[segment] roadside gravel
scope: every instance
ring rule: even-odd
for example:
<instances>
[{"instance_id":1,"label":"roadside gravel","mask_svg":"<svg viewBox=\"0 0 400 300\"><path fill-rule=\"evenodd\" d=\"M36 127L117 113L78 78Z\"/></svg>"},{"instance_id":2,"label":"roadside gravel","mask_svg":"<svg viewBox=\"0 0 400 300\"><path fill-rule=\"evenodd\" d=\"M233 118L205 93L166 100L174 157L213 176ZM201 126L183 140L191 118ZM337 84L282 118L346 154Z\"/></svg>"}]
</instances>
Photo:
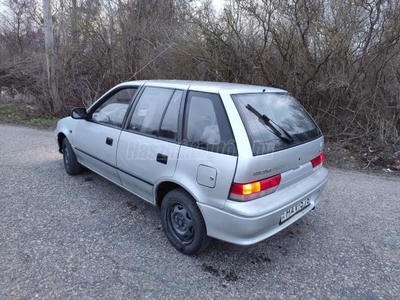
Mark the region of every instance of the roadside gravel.
<instances>
[{"instance_id":1,"label":"roadside gravel","mask_svg":"<svg viewBox=\"0 0 400 300\"><path fill-rule=\"evenodd\" d=\"M400 196L400 178L387 176L383 177L331 169L329 182L323 200L317 208L292 226L271 238L253 246L242 247L215 240L207 251L197 256L185 256L176 251L168 242L161 228L158 209L138 199L90 171L74 177L68 176L63 169L62 156L57 152L53 132L0 124L0 299L396 299L400 293L400 211L398 207Z\"/></svg>"}]
</instances>

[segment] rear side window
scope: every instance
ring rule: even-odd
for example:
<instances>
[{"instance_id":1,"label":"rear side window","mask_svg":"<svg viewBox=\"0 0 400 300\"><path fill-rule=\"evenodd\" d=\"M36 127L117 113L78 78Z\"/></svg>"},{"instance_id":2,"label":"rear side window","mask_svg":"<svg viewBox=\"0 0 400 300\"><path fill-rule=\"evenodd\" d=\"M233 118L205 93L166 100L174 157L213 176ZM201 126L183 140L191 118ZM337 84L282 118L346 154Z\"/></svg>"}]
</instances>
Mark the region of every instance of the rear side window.
<instances>
[{"instance_id":1,"label":"rear side window","mask_svg":"<svg viewBox=\"0 0 400 300\"><path fill-rule=\"evenodd\" d=\"M237 155L236 146L231 128L226 113L219 95L210 93L198 92L191 91L188 94L185 118L184 143L189 146L214 152L232 155Z\"/></svg>"},{"instance_id":2,"label":"rear side window","mask_svg":"<svg viewBox=\"0 0 400 300\"><path fill-rule=\"evenodd\" d=\"M128 129L139 132L169 139L176 140L178 127L178 116L183 92L179 90L169 89L165 88L147 87L142 94L134 111Z\"/></svg>"},{"instance_id":3,"label":"rear side window","mask_svg":"<svg viewBox=\"0 0 400 300\"><path fill-rule=\"evenodd\" d=\"M256 93L252 94L242 94L232 95L235 104L238 109L246 129L253 151L253 155L260 155L270 153L288 148L320 137L322 134L317 126L302 106L288 93ZM260 122L256 115L246 108L249 104L261 114L267 116L280 131L285 131L294 139L289 143L284 141L274 134L271 128Z\"/></svg>"}]
</instances>

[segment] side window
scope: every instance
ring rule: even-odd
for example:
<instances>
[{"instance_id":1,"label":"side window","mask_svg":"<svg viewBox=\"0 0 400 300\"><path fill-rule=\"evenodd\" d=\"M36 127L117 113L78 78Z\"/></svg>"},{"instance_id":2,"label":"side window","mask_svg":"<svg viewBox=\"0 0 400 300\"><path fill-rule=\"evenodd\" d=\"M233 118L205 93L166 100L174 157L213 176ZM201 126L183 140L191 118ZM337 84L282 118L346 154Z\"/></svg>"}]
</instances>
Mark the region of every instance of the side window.
<instances>
[{"instance_id":1,"label":"side window","mask_svg":"<svg viewBox=\"0 0 400 300\"><path fill-rule=\"evenodd\" d=\"M174 94L175 90L166 88L147 87L141 96L132 116L128 129L157 136L172 135L166 131L172 130L174 125L173 122L169 123L163 121L164 131L160 130L162 121L166 114L167 106L174 99L171 99ZM177 121L178 112L177 111L175 117Z\"/></svg>"},{"instance_id":2,"label":"side window","mask_svg":"<svg viewBox=\"0 0 400 300\"><path fill-rule=\"evenodd\" d=\"M137 90L136 88L127 88L119 91L113 95L98 107L95 111L92 116L92 120L101 123L118 127L121 127L130 102L133 98Z\"/></svg>"},{"instance_id":3,"label":"side window","mask_svg":"<svg viewBox=\"0 0 400 300\"><path fill-rule=\"evenodd\" d=\"M176 90L169 104L162 121L160 130L158 134L162 137L176 140L177 136L180 107L183 93L182 91Z\"/></svg>"},{"instance_id":4,"label":"side window","mask_svg":"<svg viewBox=\"0 0 400 300\"><path fill-rule=\"evenodd\" d=\"M203 95L194 95L192 94L189 101L189 106L187 122L187 139L194 141L200 141L209 144L216 144L220 143L221 139L219 131L219 127L217 123L215 110L213 106L211 98L207 94Z\"/></svg>"},{"instance_id":5,"label":"side window","mask_svg":"<svg viewBox=\"0 0 400 300\"><path fill-rule=\"evenodd\" d=\"M184 138L186 144L190 146L216 152L232 155L236 155L236 144L234 140L232 130L225 110L219 95L215 94L200 92L189 92L187 108L186 107L185 130Z\"/></svg>"}]
</instances>

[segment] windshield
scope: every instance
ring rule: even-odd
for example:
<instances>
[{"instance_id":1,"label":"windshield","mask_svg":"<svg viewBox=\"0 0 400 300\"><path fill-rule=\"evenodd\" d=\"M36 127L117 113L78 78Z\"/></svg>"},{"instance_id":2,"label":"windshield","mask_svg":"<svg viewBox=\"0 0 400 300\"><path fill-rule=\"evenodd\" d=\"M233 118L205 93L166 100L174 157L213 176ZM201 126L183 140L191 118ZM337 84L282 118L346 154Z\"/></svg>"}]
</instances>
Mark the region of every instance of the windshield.
<instances>
[{"instance_id":1,"label":"windshield","mask_svg":"<svg viewBox=\"0 0 400 300\"><path fill-rule=\"evenodd\" d=\"M284 92L280 93L269 93L241 94L231 95L240 114L246 129L253 151L253 155L260 155L270 153L288 148L317 138L322 135L318 127L305 110L290 94ZM249 105L262 114L266 116L286 132L293 138L293 142L289 144L277 136L271 128L259 120L260 119L245 106Z\"/></svg>"}]
</instances>

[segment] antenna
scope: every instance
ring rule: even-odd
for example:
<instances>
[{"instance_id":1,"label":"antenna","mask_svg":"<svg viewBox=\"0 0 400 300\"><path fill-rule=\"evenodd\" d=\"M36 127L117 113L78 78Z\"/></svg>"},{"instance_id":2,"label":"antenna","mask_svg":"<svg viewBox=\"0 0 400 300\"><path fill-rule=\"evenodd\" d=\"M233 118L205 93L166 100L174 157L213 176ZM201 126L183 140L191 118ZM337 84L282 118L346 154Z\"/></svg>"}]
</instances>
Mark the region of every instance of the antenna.
<instances>
[{"instance_id":1,"label":"antenna","mask_svg":"<svg viewBox=\"0 0 400 300\"><path fill-rule=\"evenodd\" d=\"M126 80L127 81L131 80L133 78L144 69L149 65L156 59L160 56L175 44L175 42L174 42L171 44L157 55L144 66L138 71L134 73L135 74L131 76L131 77Z\"/></svg>"}]
</instances>

